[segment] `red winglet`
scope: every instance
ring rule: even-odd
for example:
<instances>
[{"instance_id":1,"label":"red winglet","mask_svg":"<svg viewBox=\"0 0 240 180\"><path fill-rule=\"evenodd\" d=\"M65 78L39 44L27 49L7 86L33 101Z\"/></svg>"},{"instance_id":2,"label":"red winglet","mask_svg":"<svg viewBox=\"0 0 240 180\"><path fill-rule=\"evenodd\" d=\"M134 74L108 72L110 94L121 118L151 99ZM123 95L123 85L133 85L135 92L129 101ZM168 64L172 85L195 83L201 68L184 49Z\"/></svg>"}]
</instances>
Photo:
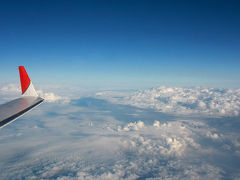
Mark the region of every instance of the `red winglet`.
<instances>
[{"instance_id":1,"label":"red winglet","mask_svg":"<svg viewBox=\"0 0 240 180\"><path fill-rule=\"evenodd\" d=\"M21 81L22 94L24 94L24 93L27 89L30 84L30 79L24 67L25 66L19 66L20 81Z\"/></svg>"}]
</instances>

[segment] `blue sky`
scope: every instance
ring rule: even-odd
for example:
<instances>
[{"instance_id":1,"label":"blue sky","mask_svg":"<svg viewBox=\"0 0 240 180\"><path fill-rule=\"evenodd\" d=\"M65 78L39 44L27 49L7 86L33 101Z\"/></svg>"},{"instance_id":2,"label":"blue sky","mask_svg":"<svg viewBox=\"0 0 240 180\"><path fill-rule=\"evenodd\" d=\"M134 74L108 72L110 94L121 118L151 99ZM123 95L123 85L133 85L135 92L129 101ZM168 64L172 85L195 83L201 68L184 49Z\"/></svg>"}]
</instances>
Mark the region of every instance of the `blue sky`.
<instances>
[{"instance_id":1,"label":"blue sky","mask_svg":"<svg viewBox=\"0 0 240 180\"><path fill-rule=\"evenodd\" d=\"M195 86L195 85L232 88L240 88L240 55L239 51L240 47L240 3L236 1L139 1L129 1L1 1L0 12L0 82L16 82L17 71L15 66L22 65L26 67L34 82L40 84L72 84L85 87L108 87L139 88L163 85L172 86Z\"/></svg>"}]
</instances>

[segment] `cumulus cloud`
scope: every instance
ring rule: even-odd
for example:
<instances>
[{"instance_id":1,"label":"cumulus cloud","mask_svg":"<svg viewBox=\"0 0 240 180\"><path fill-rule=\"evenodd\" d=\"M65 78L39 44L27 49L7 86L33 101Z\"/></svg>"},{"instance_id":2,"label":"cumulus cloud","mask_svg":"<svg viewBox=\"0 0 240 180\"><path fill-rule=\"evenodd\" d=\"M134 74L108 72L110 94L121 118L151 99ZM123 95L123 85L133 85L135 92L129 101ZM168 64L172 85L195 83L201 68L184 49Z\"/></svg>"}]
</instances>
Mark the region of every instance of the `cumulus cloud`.
<instances>
[{"instance_id":1,"label":"cumulus cloud","mask_svg":"<svg viewBox=\"0 0 240 180\"><path fill-rule=\"evenodd\" d=\"M3 103L7 101L9 101L15 98L17 98L21 96L21 90L19 86L19 84L15 84L11 83L9 84L5 84L1 85L0 92L0 99L2 102ZM48 90L46 86L45 88L45 92L42 90L37 90L38 95L44 98L46 102L56 102L67 103L71 100L68 97L64 96L56 95L56 93L52 92L48 92Z\"/></svg>"},{"instance_id":2,"label":"cumulus cloud","mask_svg":"<svg viewBox=\"0 0 240 180\"><path fill-rule=\"evenodd\" d=\"M118 94L109 92L99 93L97 97L106 99L83 98L71 103L57 103L65 100L62 95L40 92L42 96L48 97L52 103L45 103L0 131L0 142L1 146L0 155L0 179L144 179L148 178L171 179L235 179L239 177L240 139L238 124L240 119L235 118L215 117L213 111L206 111L212 102L219 102L219 108L222 101L225 102L227 97L236 104L238 97L233 98L225 94L224 100L219 100L221 95L216 96L217 90L203 90L196 88L178 90L174 88L167 88L153 89L140 92ZM158 111L166 112L156 108L159 103L163 103L168 106L166 113L172 113L179 110L181 115L200 113L211 115L211 124L208 117L190 116L170 116ZM206 93L206 96L210 96L207 101L202 93ZM196 105L188 107L189 102ZM181 109L181 105L190 110ZM157 111L154 111L148 111L150 107ZM218 93L224 94L228 89ZM220 160L224 157L224 163ZM235 89L232 93L236 95ZM129 104L135 106L133 109ZM152 106L148 105L153 102Z\"/></svg>"},{"instance_id":3,"label":"cumulus cloud","mask_svg":"<svg viewBox=\"0 0 240 180\"><path fill-rule=\"evenodd\" d=\"M0 88L0 92L13 93L17 93L21 92L20 87L16 84L11 83L9 84L4 85Z\"/></svg>"},{"instance_id":4,"label":"cumulus cloud","mask_svg":"<svg viewBox=\"0 0 240 180\"><path fill-rule=\"evenodd\" d=\"M40 96L46 100L44 101L50 102L54 102L58 101L58 102L60 101L64 103L66 103L70 102L70 99L66 97L64 97L57 95L52 92L48 92L44 93L42 90L38 90L37 92L39 96Z\"/></svg>"},{"instance_id":5,"label":"cumulus cloud","mask_svg":"<svg viewBox=\"0 0 240 180\"><path fill-rule=\"evenodd\" d=\"M153 126L157 128L161 127L160 126L160 122L155 120Z\"/></svg>"},{"instance_id":6,"label":"cumulus cloud","mask_svg":"<svg viewBox=\"0 0 240 180\"><path fill-rule=\"evenodd\" d=\"M21 92L20 88L16 85L18 84L9 83L11 84L1 84L0 87L0 104L4 103L5 102L9 101L16 98L20 96Z\"/></svg>"},{"instance_id":7,"label":"cumulus cloud","mask_svg":"<svg viewBox=\"0 0 240 180\"><path fill-rule=\"evenodd\" d=\"M118 127L118 131L128 131L135 130L136 131L144 127L144 122L140 121L132 123L128 123L122 130L121 127Z\"/></svg>"},{"instance_id":8,"label":"cumulus cloud","mask_svg":"<svg viewBox=\"0 0 240 180\"><path fill-rule=\"evenodd\" d=\"M239 115L240 109L240 89L228 89L206 88L196 87L192 88L170 87L163 87L153 88L148 90L138 91L130 94L126 94L125 97L121 92L121 98L115 98L116 94L111 95L112 92L107 92L95 94L100 98L105 98L115 103L129 104L130 105L142 108L151 108L156 110L156 111L181 115L196 115L219 116L235 116Z\"/></svg>"},{"instance_id":9,"label":"cumulus cloud","mask_svg":"<svg viewBox=\"0 0 240 180\"><path fill-rule=\"evenodd\" d=\"M66 133L58 134L59 138L52 136L52 130L47 135L47 139L36 140L41 137L30 138L26 134L27 143L26 147L33 148L35 144L34 150L29 152L27 157L22 162L20 157L13 167L4 162L4 157L0 158L2 160L0 164L3 168L0 177L5 177L6 179L17 178L38 179L36 178L51 179L126 179L149 178L172 179L180 179L185 178L190 179L194 178L201 179L216 179L221 178L224 172L220 167L216 167L204 161L195 162L196 156L204 155L205 151L199 151L201 145L196 142L196 136L195 131L199 126L199 122L195 122L188 123L184 121L161 123L157 121L149 125L144 124L141 120L137 122L127 123L122 125L120 132L116 124L112 124L112 128L116 131L106 131L92 127L87 128L94 128L95 135L85 136L70 136ZM18 148L18 154L25 152L23 148ZM90 130L84 128L80 131L86 132ZM75 124L72 121L68 122L77 125L75 119ZM57 117L54 121L60 121ZM206 127L205 123L200 125ZM6 149L3 148L1 154Z\"/></svg>"},{"instance_id":10,"label":"cumulus cloud","mask_svg":"<svg viewBox=\"0 0 240 180\"><path fill-rule=\"evenodd\" d=\"M213 133L209 132L207 133L207 137L212 138L210 139L215 140L219 139L219 135L217 133Z\"/></svg>"}]
</instances>

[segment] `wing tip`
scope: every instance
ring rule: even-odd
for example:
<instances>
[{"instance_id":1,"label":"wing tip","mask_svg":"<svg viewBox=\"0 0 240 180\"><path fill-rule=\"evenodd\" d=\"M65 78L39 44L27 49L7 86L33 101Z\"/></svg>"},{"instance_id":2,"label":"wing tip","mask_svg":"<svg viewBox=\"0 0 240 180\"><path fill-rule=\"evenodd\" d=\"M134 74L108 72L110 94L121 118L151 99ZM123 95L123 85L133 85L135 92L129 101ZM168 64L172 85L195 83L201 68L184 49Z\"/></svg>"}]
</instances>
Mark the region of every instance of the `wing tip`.
<instances>
[{"instance_id":1,"label":"wing tip","mask_svg":"<svg viewBox=\"0 0 240 180\"><path fill-rule=\"evenodd\" d=\"M29 86L31 81L26 71L24 66L19 66L19 70L20 80L21 84L22 94L24 94L26 90L27 90Z\"/></svg>"},{"instance_id":2,"label":"wing tip","mask_svg":"<svg viewBox=\"0 0 240 180\"><path fill-rule=\"evenodd\" d=\"M19 68L20 81L21 83L22 95L27 96L31 96L38 97L38 95L26 71L24 66L18 66Z\"/></svg>"}]
</instances>

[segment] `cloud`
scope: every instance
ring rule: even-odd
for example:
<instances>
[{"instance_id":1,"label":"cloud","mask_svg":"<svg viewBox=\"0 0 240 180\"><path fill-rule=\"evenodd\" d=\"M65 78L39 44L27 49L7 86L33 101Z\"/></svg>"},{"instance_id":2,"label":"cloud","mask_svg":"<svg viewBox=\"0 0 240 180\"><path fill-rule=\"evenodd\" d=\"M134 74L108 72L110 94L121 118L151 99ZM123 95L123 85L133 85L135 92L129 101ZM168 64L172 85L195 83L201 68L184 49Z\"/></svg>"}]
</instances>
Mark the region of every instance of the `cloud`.
<instances>
[{"instance_id":1,"label":"cloud","mask_svg":"<svg viewBox=\"0 0 240 180\"><path fill-rule=\"evenodd\" d=\"M15 84L11 83L9 84L4 84L0 89L0 99L2 102L3 103L19 97L21 96L21 90L18 84ZM56 94L52 92L48 92L48 90L46 86L45 88L45 92L42 91L44 90L37 90L38 95L44 98L46 102L50 102L50 103L54 102L69 103L70 101L69 97L57 95Z\"/></svg>"},{"instance_id":2,"label":"cloud","mask_svg":"<svg viewBox=\"0 0 240 180\"><path fill-rule=\"evenodd\" d=\"M104 98L109 100L115 103L122 104L127 104L138 107L143 108L150 108L160 112L182 115L197 115L204 116L202 115L211 116L238 116L240 111L240 89L228 89L206 88L197 87L191 88L169 87L163 87L153 88L148 90L138 91L130 94L128 93L124 94L120 93L122 98L116 97L116 93L109 92L105 92L96 94L96 97L100 98Z\"/></svg>"},{"instance_id":3,"label":"cloud","mask_svg":"<svg viewBox=\"0 0 240 180\"><path fill-rule=\"evenodd\" d=\"M219 135L217 133L213 133L209 132L207 133L207 137L212 138L210 139L215 140L219 139Z\"/></svg>"},{"instance_id":4,"label":"cloud","mask_svg":"<svg viewBox=\"0 0 240 180\"><path fill-rule=\"evenodd\" d=\"M160 126L160 122L155 120L153 126L157 128L161 127Z\"/></svg>"},{"instance_id":5,"label":"cloud","mask_svg":"<svg viewBox=\"0 0 240 180\"><path fill-rule=\"evenodd\" d=\"M146 125L141 121L123 124L122 131L118 131L116 124L112 124L112 129L116 129L115 131L104 130L93 127L83 128L81 132L88 132L90 128L96 133L89 136L71 136L65 132L59 131L57 136L53 136L56 132L51 129L44 133L44 138L32 134L32 137L23 134L24 138L16 140L17 144L13 143L10 149L21 144L26 144L22 147L17 149L19 157L15 155L15 164L13 167L8 161L4 163L3 158L7 158L1 156L1 161L0 166L3 167L0 176L8 179L15 178L19 179L23 178L32 179L105 179L126 179L149 178L180 179L185 178L190 179L194 178L201 179L207 179L211 178L216 179L221 178L224 173L222 169L214 166L202 160L196 163L200 154L204 155L204 152L198 151L201 147L196 141L195 129L198 129L199 123L191 123L189 124L184 121L180 122L157 123ZM68 123L78 126L78 121L71 121ZM24 157L25 148L31 151ZM131 130L124 131L124 127L131 127ZM51 121L59 121L59 117L57 117ZM68 130L68 124L63 128ZM4 147L0 153L4 153ZM153 124L160 124L157 127ZM73 127L70 132L75 130ZM207 125L201 124L205 127ZM33 131L40 131L35 129ZM188 154L191 154L190 158Z\"/></svg>"},{"instance_id":6,"label":"cloud","mask_svg":"<svg viewBox=\"0 0 240 180\"><path fill-rule=\"evenodd\" d=\"M70 101L70 99L66 97L64 97L57 95L52 92L46 92L45 94L42 90L38 90L37 92L39 96L45 99L45 101L52 103L50 102L56 102L56 101L64 103L69 103Z\"/></svg>"},{"instance_id":7,"label":"cloud","mask_svg":"<svg viewBox=\"0 0 240 180\"><path fill-rule=\"evenodd\" d=\"M1 146L0 155L0 179L139 179L153 178L166 179L235 179L239 177L240 139L238 124L239 118L229 118L211 117L211 124L208 118L196 116L184 116L176 114L170 117L163 113L156 113L149 109L149 99L154 102L159 103L158 89L132 93L112 94L108 92L97 94L100 98L111 99L111 103L90 98L83 98L73 103L58 103L64 100L64 93L58 96L59 92L50 93L49 99L53 99L52 103L45 103L40 106L0 131L0 142ZM199 102L200 95L189 95L189 100L184 100L183 94L170 100L170 94L165 98L159 98L175 110L181 107L172 105L174 100L180 102ZM129 98L135 97L137 93L146 108L130 108ZM202 113L207 114L203 111L210 103L206 100L200 100L204 103L196 103L196 109ZM160 91L168 93L173 93L173 97L177 95L174 88L164 88ZM200 90L192 90L191 94L198 94ZM157 111L154 103L152 108ZM218 96L214 101L220 101ZM189 93L185 88L184 93ZM119 104L113 103L116 100ZM125 105L123 102L126 98Z\"/></svg>"},{"instance_id":8,"label":"cloud","mask_svg":"<svg viewBox=\"0 0 240 180\"><path fill-rule=\"evenodd\" d=\"M128 123L122 130L121 127L118 127L118 131L128 131L135 130L136 131L144 127L144 122L140 121L132 123Z\"/></svg>"},{"instance_id":9,"label":"cloud","mask_svg":"<svg viewBox=\"0 0 240 180\"><path fill-rule=\"evenodd\" d=\"M0 93L0 104L5 103L3 102L7 102L20 96L21 92L20 88L16 85L18 84L9 83L11 84L1 84Z\"/></svg>"},{"instance_id":10,"label":"cloud","mask_svg":"<svg viewBox=\"0 0 240 180\"><path fill-rule=\"evenodd\" d=\"M20 88L17 84L9 83L11 84L7 84L3 85L0 89L0 92L4 93L2 92L11 93L20 93L21 92Z\"/></svg>"}]
</instances>

